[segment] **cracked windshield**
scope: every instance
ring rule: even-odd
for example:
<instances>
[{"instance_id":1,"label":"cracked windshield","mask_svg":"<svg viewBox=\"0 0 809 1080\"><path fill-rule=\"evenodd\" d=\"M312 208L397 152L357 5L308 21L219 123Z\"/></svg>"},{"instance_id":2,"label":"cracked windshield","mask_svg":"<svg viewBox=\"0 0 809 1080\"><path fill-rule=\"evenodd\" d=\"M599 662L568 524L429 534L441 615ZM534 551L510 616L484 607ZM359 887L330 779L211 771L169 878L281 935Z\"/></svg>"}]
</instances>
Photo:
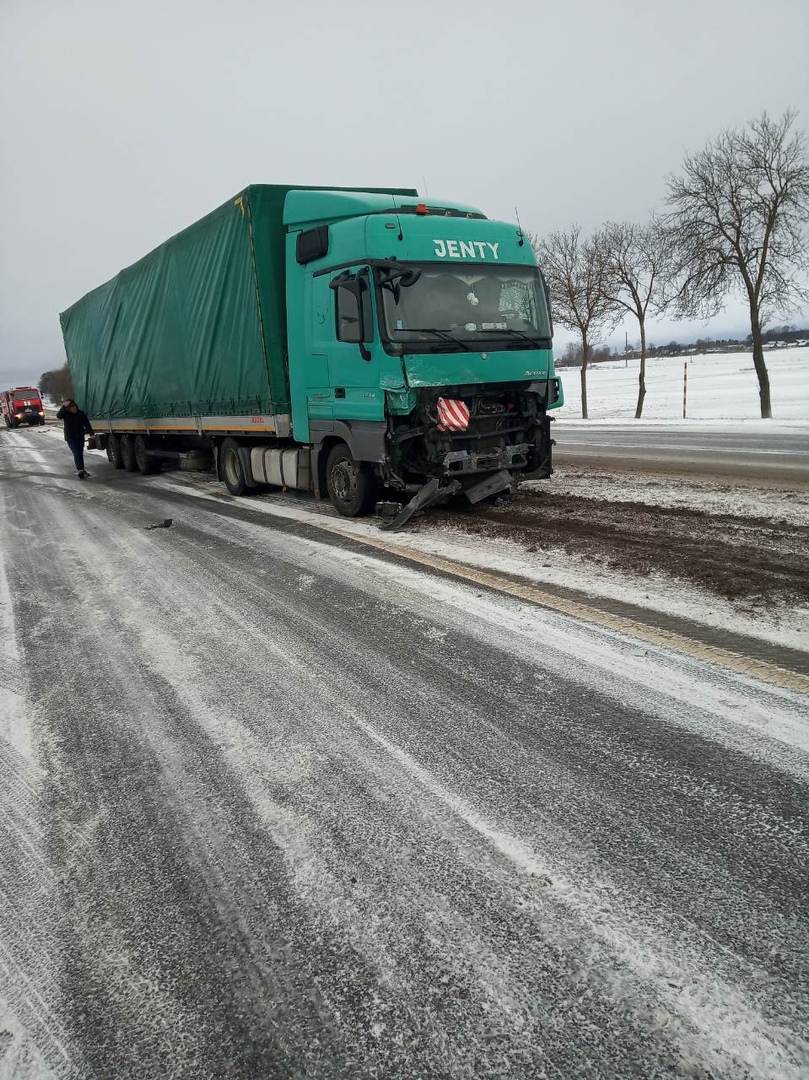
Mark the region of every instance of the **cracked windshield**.
<instances>
[{"instance_id":1,"label":"cracked windshield","mask_svg":"<svg viewBox=\"0 0 809 1080\"><path fill-rule=\"evenodd\" d=\"M550 337L549 321L542 283L537 270L531 267L500 266L437 266L433 264L420 264L420 275L412 285L400 288L384 286L382 290L386 328L391 341L426 340L432 335L449 335L459 339L500 337L513 339L517 347L535 347Z\"/></svg>"}]
</instances>

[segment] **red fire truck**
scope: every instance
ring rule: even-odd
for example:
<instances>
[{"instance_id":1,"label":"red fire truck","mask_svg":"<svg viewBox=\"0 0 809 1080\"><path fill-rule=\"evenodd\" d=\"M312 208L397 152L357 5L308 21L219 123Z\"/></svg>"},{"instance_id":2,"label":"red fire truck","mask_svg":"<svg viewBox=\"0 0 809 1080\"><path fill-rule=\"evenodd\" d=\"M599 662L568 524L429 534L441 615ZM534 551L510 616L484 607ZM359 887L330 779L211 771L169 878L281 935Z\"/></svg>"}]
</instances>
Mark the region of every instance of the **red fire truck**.
<instances>
[{"instance_id":1,"label":"red fire truck","mask_svg":"<svg viewBox=\"0 0 809 1080\"><path fill-rule=\"evenodd\" d=\"M30 426L38 424L45 425L45 412L39 389L32 387L17 387L0 393L0 412L8 428L17 428L26 422Z\"/></svg>"}]
</instances>

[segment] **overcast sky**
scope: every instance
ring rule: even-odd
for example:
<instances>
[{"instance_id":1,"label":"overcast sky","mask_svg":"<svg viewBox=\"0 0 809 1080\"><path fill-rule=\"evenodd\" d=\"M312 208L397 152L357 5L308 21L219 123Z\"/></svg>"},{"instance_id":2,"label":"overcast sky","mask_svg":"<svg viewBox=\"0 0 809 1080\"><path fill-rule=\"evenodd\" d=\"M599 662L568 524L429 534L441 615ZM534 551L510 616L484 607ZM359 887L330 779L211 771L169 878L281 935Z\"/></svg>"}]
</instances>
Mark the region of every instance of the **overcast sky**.
<instances>
[{"instance_id":1,"label":"overcast sky","mask_svg":"<svg viewBox=\"0 0 809 1080\"><path fill-rule=\"evenodd\" d=\"M251 182L407 186L478 205L488 216L511 219L517 205L523 226L541 234L577 222L588 231L607 219L642 220L663 201L665 175L724 127L796 106L801 127L809 129L809 4L804 0L554 1L411 0L406 5L367 0L301 0L297 3L146 0L0 0L0 102L2 129L0 180L0 383L29 382L64 360L57 312ZM704 328L666 325L650 335L652 341L707 333ZM737 304L708 329L744 328L744 309Z\"/></svg>"}]
</instances>

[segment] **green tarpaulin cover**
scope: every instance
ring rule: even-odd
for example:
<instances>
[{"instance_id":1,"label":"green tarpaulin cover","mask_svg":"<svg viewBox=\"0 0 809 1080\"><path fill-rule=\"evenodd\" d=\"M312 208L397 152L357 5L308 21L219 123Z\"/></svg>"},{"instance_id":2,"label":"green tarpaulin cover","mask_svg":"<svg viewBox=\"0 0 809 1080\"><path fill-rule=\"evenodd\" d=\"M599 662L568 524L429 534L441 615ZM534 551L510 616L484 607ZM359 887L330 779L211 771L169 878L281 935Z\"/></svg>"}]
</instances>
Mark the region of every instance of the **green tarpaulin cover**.
<instances>
[{"instance_id":1,"label":"green tarpaulin cover","mask_svg":"<svg viewBox=\"0 0 809 1080\"><path fill-rule=\"evenodd\" d=\"M288 187L255 184L77 302L60 316L77 401L91 416L113 418L231 415L289 412L289 395L285 349L286 337L283 206Z\"/></svg>"}]
</instances>

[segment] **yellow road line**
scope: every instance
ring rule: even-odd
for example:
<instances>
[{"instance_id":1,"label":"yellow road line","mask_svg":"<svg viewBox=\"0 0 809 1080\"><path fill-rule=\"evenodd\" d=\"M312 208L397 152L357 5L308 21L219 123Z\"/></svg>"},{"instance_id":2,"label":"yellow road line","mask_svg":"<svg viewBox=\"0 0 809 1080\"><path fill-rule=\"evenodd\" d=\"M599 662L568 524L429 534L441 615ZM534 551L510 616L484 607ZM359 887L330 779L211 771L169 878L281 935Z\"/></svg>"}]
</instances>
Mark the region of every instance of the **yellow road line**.
<instances>
[{"instance_id":1,"label":"yellow road line","mask_svg":"<svg viewBox=\"0 0 809 1080\"><path fill-rule=\"evenodd\" d=\"M413 551L381 539L356 535L332 521L315 522L316 527L364 545L473 584L483 586L501 593L640 640L650 644L671 649L700 661L712 663L731 671L800 693L809 694L809 676L782 668L772 663L699 641L679 633L650 625L630 617L602 610L581 601L557 596L529 583L516 582L504 576L439 556Z\"/></svg>"},{"instance_id":2,"label":"yellow road line","mask_svg":"<svg viewBox=\"0 0 809 1080\"><path fill-rule=\"evenodd\" d=\"M359 534L340 522L309 511L288 514L269 510L270 515L318 529L422 567L436 570L458 580L487 588L503 594L650 644L670 649L702 662L708 662L730 671L766 682L781 688L809 695L809 676L757 658L703 642L680 633L651 625L640 620L601 609L578 600L558 596L530 583L514 581L508 577L440 556L413 550L378 537ZM239 500L223 493L207 497L227 502Z\"/></svg>"}]
</instances>

